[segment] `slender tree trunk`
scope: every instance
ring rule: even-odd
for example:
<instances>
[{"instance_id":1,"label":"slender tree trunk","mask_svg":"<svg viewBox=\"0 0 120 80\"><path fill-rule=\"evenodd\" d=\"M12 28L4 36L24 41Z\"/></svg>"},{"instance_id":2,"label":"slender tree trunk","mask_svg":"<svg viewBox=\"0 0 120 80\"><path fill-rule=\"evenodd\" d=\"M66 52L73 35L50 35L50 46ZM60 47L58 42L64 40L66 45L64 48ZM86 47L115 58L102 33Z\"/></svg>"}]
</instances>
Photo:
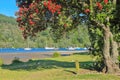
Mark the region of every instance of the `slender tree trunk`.
<instances>
[{"instance_id":1,"label":"slender tree trunk","mask_svg":"<svg viewBox=\"0 0 120 80\"><path fill-rule=\"evenodd\" d=\"M106 71L104 72L109 73L116 73L118 70L119 72L118 68L116 64L112 59L110 55L110 31L108 26L104 31L104 43L103 52L104 58L104 62L106 66ZM114 48L113 50L115 50Z\"/></svg>"}]
</instances>

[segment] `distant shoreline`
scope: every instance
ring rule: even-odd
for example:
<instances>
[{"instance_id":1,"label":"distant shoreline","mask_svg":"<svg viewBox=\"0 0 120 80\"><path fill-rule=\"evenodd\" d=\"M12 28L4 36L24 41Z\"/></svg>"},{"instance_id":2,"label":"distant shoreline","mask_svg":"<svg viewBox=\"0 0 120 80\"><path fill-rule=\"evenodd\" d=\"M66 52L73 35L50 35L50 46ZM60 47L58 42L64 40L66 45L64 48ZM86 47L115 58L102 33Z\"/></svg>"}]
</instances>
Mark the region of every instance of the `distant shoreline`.
<instances>
[{"instance_id":1,"label":"distant shoreline","mask_svg":"<svg viewBox=\"0 0 120 80\"><path fill-rule=\"evenodd\" d=\"M82 52L80 53L86 52L88 51L48 51L46 52L32 52L18 53L0 53L0 58L3 59L3 63L6 64L11 64L12 60L13 61L15 57L19 58L21 62L22 61L25 62L31 59L39 59L48 58L52 57L53 53L56 52L60 52L62 56L63 55L64 56L69 55L75 53Z\"/></svg>"},{"instance_id":2,"label":"distant shoreline","mask_svg":"<svg viewBox=\"0 0 120 80\"><path fill-rule=\"evenodd\" d=\"M26 62L27 61L31 59L39 59L48 58L52 57L53 53L54 52L35 52L31 53L0 53L0 58L3 59L3 63L6 64L11 64L11 63L14 59L16 57L20 59L20 61ZM61 55L68 55L73 53L67 52L63 52L61 53L60 51Z\"/></svg>"}]
</instances>

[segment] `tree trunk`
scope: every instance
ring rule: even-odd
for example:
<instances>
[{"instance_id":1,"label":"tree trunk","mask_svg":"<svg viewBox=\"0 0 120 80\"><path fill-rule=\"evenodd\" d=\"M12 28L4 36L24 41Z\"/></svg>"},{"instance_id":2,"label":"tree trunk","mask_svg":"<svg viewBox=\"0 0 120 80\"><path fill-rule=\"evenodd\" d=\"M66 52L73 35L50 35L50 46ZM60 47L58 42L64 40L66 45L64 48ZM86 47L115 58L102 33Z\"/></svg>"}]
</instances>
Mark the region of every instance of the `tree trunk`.
<instances>
[{"instance_id":1,"label":"tree trunk","mask_svg":"<svg viewBox=\"0 0 120 80\"><path fill-rule=\"evenodd\" d=\"M116 64L112 59L110 55L110 31L108 26L105 30L104 28L104 37L103 35L104 39L103 52L104 58L104 62L106 66L106 71L104 72L109 73L117 73L115 72L119 71Z\"/></svg>"},{"instance_id":2,"label":"tree trunk","mask_svg":"<svg viewBox=\"0 0 120 80\"><path fill-rule=\"evenodd\" d=\"M114 41L113 36L112 32L110 38L111 36L111 47L112 53L111 51L111 56L113 60L116 64L119 62L118 59L119 54L118 49L118 45L116 41Z\"/></svg>"}]
</instances>

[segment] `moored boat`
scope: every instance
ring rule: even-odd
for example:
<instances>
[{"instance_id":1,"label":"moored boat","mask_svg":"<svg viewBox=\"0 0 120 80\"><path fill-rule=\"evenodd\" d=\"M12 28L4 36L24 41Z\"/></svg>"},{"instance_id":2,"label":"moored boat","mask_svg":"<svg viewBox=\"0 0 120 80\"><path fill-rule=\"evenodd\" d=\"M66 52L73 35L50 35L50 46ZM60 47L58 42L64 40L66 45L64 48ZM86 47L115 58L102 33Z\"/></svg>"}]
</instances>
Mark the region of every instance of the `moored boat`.
<instances>
[{"instance_id":1,"label":"moored boat","mask_svg":"<svg viewBox=\"0 0 120 80\"><path fill-rule=\"evenodd\" d=\"M56 49L53 47L45 47L45 49Z\"/></svg>"},{"instance_id":2,"label":"moored boat","mask_svg":"<svg viewBox=\"0 0 120 80\"><path fill-rule=\"evenodd\" d=\"M31 48L24 48L24 50L31 50Z\"/></svg>"}]
</instances>

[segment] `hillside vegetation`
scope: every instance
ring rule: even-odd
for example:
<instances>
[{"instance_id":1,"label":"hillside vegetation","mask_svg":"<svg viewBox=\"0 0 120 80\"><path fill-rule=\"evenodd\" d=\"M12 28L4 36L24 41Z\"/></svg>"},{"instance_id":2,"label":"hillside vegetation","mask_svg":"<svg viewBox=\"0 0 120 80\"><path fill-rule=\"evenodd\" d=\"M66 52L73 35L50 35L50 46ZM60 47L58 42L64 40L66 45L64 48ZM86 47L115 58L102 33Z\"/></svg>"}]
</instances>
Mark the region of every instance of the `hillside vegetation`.
<instances>
[{"instance_id":1,"label":"hillside vegetation","mask_svg":"<svg viewBox=\"0 0 120 80\"><path fill-rule=\"evenodd\" d=\"M77 30L73 30L72 32L68 33L66 33L66 36L65 36L57 42L54 41L53 38L52 34L50 32L50 28L48 28L48 29L37 34L36 37L30 38L29 38L26 40L24 40L23 36L22 38L22 33L17 24L15 18L6 16L1 14L0 15L0 47L4 48L5 47L9 48L14 47L12 48L28 47L46 47L44 46L53 47L70 47L68 46L76 47L74 46L81 47L85 47L85 46L90 44L90 42L88 36L87 29L85 25L80 25Z\"/></svg>"}]
</instances>

